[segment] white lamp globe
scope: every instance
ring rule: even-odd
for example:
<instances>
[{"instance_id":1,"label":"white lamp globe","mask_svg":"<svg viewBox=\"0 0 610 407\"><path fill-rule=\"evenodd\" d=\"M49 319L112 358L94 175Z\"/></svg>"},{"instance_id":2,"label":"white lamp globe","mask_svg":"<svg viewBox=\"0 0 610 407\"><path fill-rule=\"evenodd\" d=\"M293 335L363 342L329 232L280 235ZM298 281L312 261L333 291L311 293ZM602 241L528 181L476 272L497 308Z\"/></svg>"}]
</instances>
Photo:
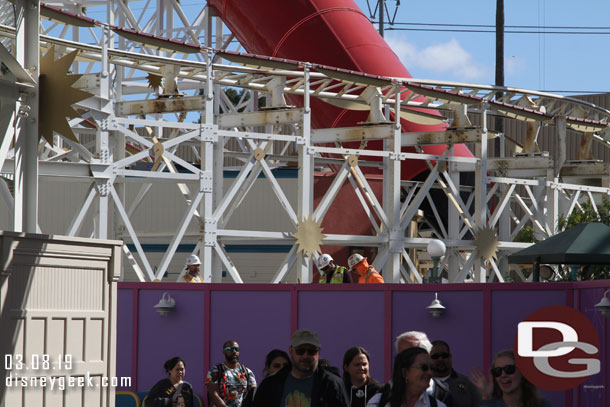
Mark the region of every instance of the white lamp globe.
<instances>
[{"instance_id":1,"label":"white lamp globe","mask_svg":"<svg viewBox=\"0 0 610 407\"><path fill-rule=\"evenodd\" d=\"M440 257L444 256L446 250L446 246L445 245L442 241L437 239L433 239L428 243L427 248L427 252L433 257Z\"/></svg>"}]
</instances>

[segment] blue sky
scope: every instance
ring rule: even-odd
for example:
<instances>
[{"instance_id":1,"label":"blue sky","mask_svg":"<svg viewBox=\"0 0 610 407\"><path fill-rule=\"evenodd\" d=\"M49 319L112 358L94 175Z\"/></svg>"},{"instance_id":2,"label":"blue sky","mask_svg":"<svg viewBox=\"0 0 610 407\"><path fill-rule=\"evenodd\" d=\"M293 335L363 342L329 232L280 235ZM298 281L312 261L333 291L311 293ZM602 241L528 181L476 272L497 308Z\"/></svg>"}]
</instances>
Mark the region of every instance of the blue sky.
<instances>
[{"instance_id":1,"label":"blue sky","mask_svg":"<svg viewBox=\"0 0 610 407\"><path fill-rule=\"evenodd\" d=\"M505 85L533 90L610 92L610 81L607 74L610 57L610 21L610 0L602 0L505 0L505 26L578 27L607 27L593 30L580 29L576 30L546 28L546 31L593 31L606 33L594 35L535 33L521 34L505 33ZM386 26L386 40L398 55L412 75L417 78L488 84L493 84L495 80L495 33L412 31L391 30ZM401 0L395 22L400 23L454 24L495 25L496 0ZM205 0L182 0L181 4L189 17L194 17L204 4ZM93 8L87 12L92 18L104 19L105 10ZM145 7L146 1L138 0L130 3L130 7L138 11ZM368 15L367 0L354 0L357 5ZM386 0L390 13L394 11L396 0ZM469 27L435 27L440 29L474 29ZM393 27L426 28L430 27L397 25ZM480 27L475 29L494 31L493 27ZM533 27L527 31L544 31ZM507 27L507 31L516 29Z\"/></svg>"},{"instance_id":2,"label":"blue sky","mask_svg":"<svg viewBox=\"0 0 610 407\"><path fill-rule=\"evenodd\" d=\"M610 81L608 77L608 66L610 42L610 1L594 0L578 2L563 0L505 0L505 26L532 26L607 27L606 29L586 30L582 29L574 30L546 28L546 31L594 31L608 33L600 35L521 34L505 33L505 85L535 90L589 91L610 92ZM386 25L386 40L401 59L412 75L417 78L488 84L493 84L495 80L495 33L442 32L389 30ZM454 24L472 24L495 25L496 0L468 0L464 1L446 0L402 0L395 21L403 23ZM354 0L367 15L367 0ZM393 12L396 0L386 0L389 10ZM474 29L467 27L435 27L442 29ZM430 27L397 25L393 27L426 28ZM481 30L493 30L493 28L474 28ZM527 31L543 31L535 28Z\"/></svg>"}]
</instances>

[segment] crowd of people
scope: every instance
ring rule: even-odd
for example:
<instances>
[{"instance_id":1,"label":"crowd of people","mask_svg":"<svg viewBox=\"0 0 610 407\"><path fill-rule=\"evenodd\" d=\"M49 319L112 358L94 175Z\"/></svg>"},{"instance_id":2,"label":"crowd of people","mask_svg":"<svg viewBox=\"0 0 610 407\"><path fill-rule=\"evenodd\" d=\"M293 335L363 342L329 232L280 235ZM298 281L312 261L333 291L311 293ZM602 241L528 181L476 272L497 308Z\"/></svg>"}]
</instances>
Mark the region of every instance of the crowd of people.
<instances>
[{"instance_id":1,"label":"crowd of people","mask_svg":"<svg viewBox=\"0 0 610 407\"><path fill-rule=\"evenodd\" d=\"M363 284L384 283L384 279L381 275L373 266L368 264L367 258L358 253L354 253L348 259L348 268L337 265L331 255L327 254L320 255L316 264L317 268L314 272L313 283L330 284L357 283ZM195 283L203 283L200 273L201 262L198 256L193 254L187 257L185 264L185 268L178 278L178 282Z\"/></svg>"},{"instance_id":2,"label":"crowd of people","mask_svg":"<svg viewBox=\"0 0 610 407\"><path fill-rule=\"evenodd\" d=\"M236 340L228 340L223 345L224 361L213 366L208 373L205 383L208 396L207 405L221 407L550 407L549 402L541 398L537 389L521 374L516 366L514 354L509 350L499 352L494 358L488 374L477 368L472 371L470 378L454 370L450 344L441 340L430 342L425 333L414 331L405 332L397 337L395 344L397 354L394 360L391 380L383 385L370 376L370 356L366 349L358 346L350 348L343 355L342 372L320 359L321 344L317 333L311 330L301 329L293 333L287 352L275 348L266 355L264 367L264 378L258 386L253 372L239 361L241 348ZM192 386L185 380L186 362L178 356L165 362L164 368L168 376L157 383L148 394L146 406L154 407L194 407L194 400Z\"/></svg>"}]
</instances>

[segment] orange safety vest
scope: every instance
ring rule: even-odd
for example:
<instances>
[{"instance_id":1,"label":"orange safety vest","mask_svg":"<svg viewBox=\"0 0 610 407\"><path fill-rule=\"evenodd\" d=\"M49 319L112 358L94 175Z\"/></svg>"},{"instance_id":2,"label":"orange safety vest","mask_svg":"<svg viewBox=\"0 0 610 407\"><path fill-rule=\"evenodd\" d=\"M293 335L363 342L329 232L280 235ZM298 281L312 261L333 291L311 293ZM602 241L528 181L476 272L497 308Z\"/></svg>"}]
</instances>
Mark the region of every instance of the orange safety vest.
<instances>
[{"instance_id":1,"label":"orange safety vest","mask_svg":"<svg viewBox=\"0 0 610 407\"><path fill-rule=\"evenodd\" d=\"M358 283L360 284L379 283L384 283L384 280L382 276L371 266L370 266L365 274L360 276Z\"/></svg>"},{"instance_id":2,"label":"orange safety vest","mask_svg":"<svg viewBox=\"0 0 610 407\"><path fill-rule=\"evenodd\" d=\"M369 265L365 258L355 266L356 269L360 276L358 282L359 284L378 283L384 283L383 277L374 269L372 265Z\"/></svg>"},{"instance_id":3,"label":"orange safety vest","mask_svg":"<svg viewBox=\"0 0 610 407\"><path fill-rule=\"evenodd\" d=\"M186 283L203 283L203 281L199 275L198 275L194 277L189 273L187 273L182 276Z\"/></svg>"}]
</instances>

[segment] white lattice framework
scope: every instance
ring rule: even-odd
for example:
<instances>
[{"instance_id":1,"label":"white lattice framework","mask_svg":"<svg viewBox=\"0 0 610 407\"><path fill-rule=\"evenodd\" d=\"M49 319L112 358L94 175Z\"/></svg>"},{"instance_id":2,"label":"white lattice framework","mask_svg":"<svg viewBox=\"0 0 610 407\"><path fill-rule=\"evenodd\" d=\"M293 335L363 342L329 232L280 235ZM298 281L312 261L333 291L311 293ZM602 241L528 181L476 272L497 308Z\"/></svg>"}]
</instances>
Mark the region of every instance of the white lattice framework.
<instances>
[{"instance_id":1,"label":"white lattice framework","mask_svg":"<svg viewBox=\"0 0 610 407\"><path fill-rule=\"evenodd\" d=\"M506 255L528 244L512 242L523 226L532 226L540 237L556 234L559 215L567 216L585 201L597 208L601 198L609 195L607 163L567 163L565 149L569 129L581 135L581 160L591 160L591 142L608 145L608 110L579 100L539 92L491 86L378 77L300 62L245 56L221 22L203 4L196 13L185 11L178 0L139 1L85 1L51 2L38 8L38 1L17 0L13 21L8 17L13 5L2 1L2 14L0 59L3 64L0 89L0 172L15 183L13 193L0 181L0 192L8 210L13 207L14 230L37 232L37 176L58 177L66 182L86 178L91 186L66 235L79 235L85 223L94 221L94 237L125 239L136 247L137 257L124 245L129 267L143 281L161 279L191 223L200 225L195 251L202 256L204 281L219 281L222 268L237 282L243 281L223 245L230 243L288 242L293 246L271 281L280 282L295 265L301 282L311 281L312 258L301 253L292 234L304 219L322 220L345 182L350 182L376 233L372 236L326 235L322 244L379 247L374 266L383 272L387 282L422 282L409 250L425 248L431 237L407 237L409 228L424 200L430 203L439 226L435 233L448 247L444 262L451 282L503 280L508 271ZM72 70L84 76L74 85L95 95L77 105L83 115L69 122L81 144L56 135L53 147L36 136L39 47L44 54L52 45L58 54L79 51ZM154 271L141 244L142 240L130 217L155 183L175 183L188 205L158 268ZM226 224L262 172L295 228L279 232L226 229ZM520 154L490 159L487 149L489 139L511 140L488 130L488 120L498 116L528 122L528 137ZM311 129L311 97L348 109L370 111L370 124L353 128ZM423 123L440 122L433 112L439 110L450 123L445 132L401 133L400 123L387 120L396 111L410 120ZM456 143L474 144L475 158L455 157L450 147L444 156L402 152L402 147ZM298 160L298 197L294 206L271 170ZM431 171L423 182L400 181L400 163L407 159L424 160ZM334 181L317 207L313 206L314 168L322 165L334 171ZM494 230L499 240L497 258L482 258L476 238L485 228ZM537 154L537 136L541 125L554 126L557 150L548 154ZM362 169L365 165L381 167L384 176L383 205L377 199ZM240 172L228 189L223 191L223 166L229 157ZM382 150L344 148L341 142L383 140ZM127 179L142 185L135 201L127 208L123 188ZM429 191L442 190L449 200L448 213L440 213ZM301 95L305 104L301 109L285 105L285 94ZM225 92L228 87L247 90L235 105ZM474 186L459 185L461 172L475 172ZM185 145L199 163L188 162L176 151ZM79 17L100 9L106 17L90 20ZM149 86L148 75L163 77L162 87ZM200 123L187 122L188 112L201 112ZM471 126L467 114L480 115L481 126ZM137 169L136 162L152 162L152 170ZM600 180L597 186L581 183L583 178ZM431 114L413 112L409 107L431 109ZM83 125L83 118L97 123L95 129ZM94 207L95 220L85 216Z\"/></svg>"}]
</instances>

